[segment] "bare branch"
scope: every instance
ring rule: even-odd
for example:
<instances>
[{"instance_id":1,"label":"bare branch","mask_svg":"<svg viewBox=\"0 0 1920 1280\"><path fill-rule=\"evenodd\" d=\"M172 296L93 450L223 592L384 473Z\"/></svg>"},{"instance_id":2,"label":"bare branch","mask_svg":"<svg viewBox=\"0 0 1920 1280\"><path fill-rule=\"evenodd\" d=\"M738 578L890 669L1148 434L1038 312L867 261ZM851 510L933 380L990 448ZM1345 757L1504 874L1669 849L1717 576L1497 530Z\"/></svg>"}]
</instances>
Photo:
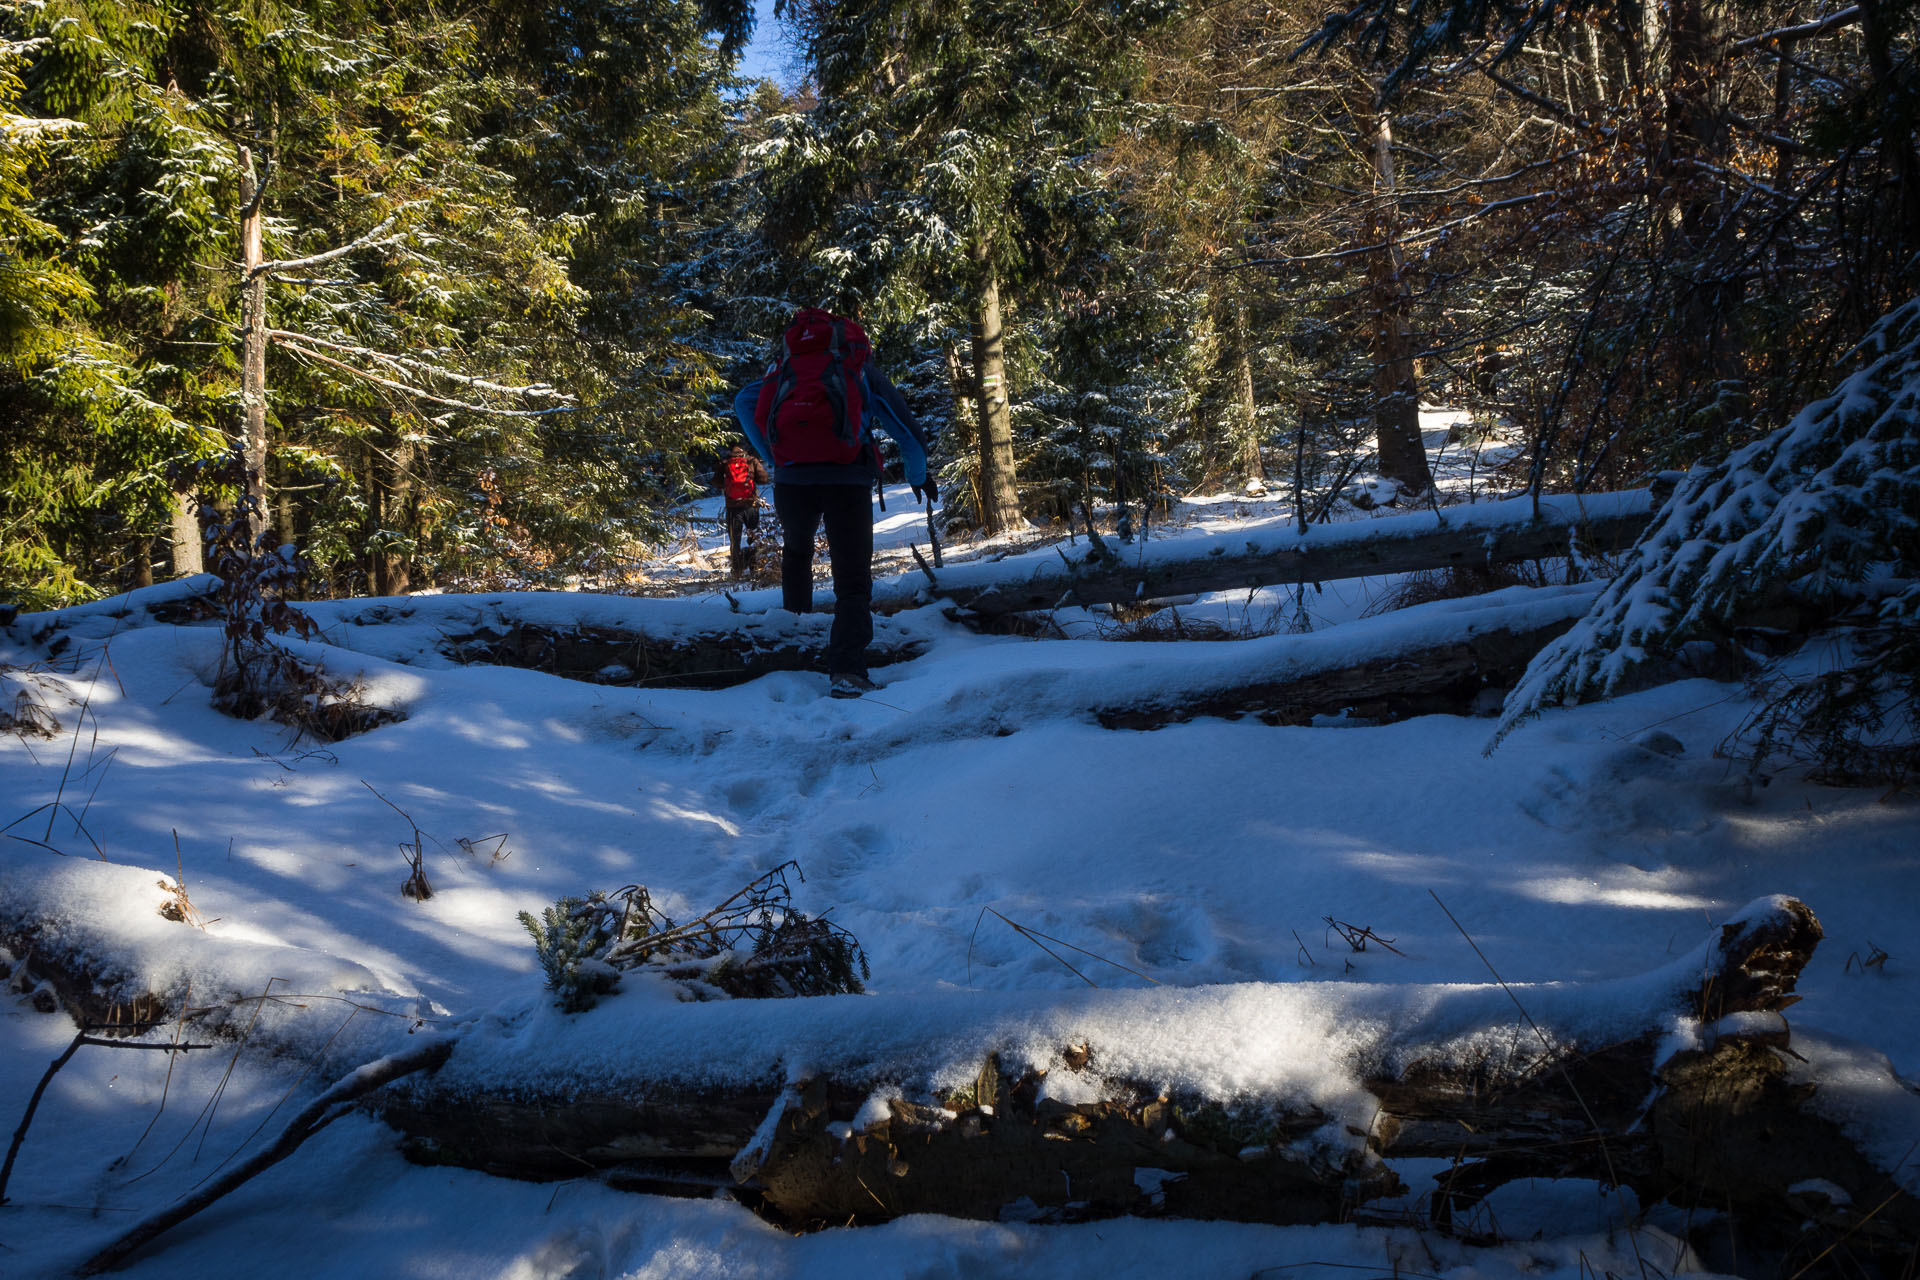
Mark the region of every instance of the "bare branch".
<instances>
[{"instance_id":1,"label":"bare branch","mask_svg":"<svg viewBox=\"0 0 1920 1280\"><path fill-rule=\"evenodd\" d=\"M433 363L383 352L373 349L334 342L298 332L275 329L268 329L268 337L323 348L329 351L361 357L401 369L452 382L475 389L516 396L536 396L571 402L571 398L545 384L532 384L521 386L505 385L466 375L459 374Z\"/></svg>"},{"instance_id":2,"label":"bare branch","mask_svg":"<svg viewBox=\"0 0 1920 1280\"><path fill-rule=\"evenodd\" d=\"M194 1193L150 1217L84 1262L77 1274L94 1275L113 1268L133 1252L293 1153L299 1146L345 1112L347 1104L405 1075L442 1066L454 1048L452 1038L434 1037L403 1052L360 1066L322 1093L299 1114L270 1146Z\"/></svg>"},{"instance_id":3,"label":"bare branch","mask_svg":"<svg viewBox=\"0 0 1920 1280\"><path fill-rule=\"evenodd\" d=\"M1759 45L1792 43L1815 37L1837 27L1851 25L1860 21L1863 15L1862 6L1853 5L1810 22L1790 27L1776 29L1739 40L1732 44L1731 51L1740 52Z\"/></svg>"},{"instance_id":4,"label":"bare branch","mask_svg":"<svg viewBox=\"0 0 1920 1280\"><path fill-rule=\"evenodd\" d=\"M290 338L282 338L283 345L292 353L381 387L425 402L463 411L502 417L533 418L573 411L571 404L545 410L512 410L450 399L419 388L378 376L298 344Z\"/></svg>"},{"instance_id":5,"label":"bare branch","mask_svg":"<svg viewBox=\"0 0 1920 1280\"><path fill-rule=\"evenodd\" d=\"M276 275L284 272L308 268L338 259L360 250L394 243L396 238L385 235L411 203L397 209L378 225L364 235L334 249L300 259L272 260L261 263L248 273L248 280L260 275Z\"/></svg>"}]
</instances>

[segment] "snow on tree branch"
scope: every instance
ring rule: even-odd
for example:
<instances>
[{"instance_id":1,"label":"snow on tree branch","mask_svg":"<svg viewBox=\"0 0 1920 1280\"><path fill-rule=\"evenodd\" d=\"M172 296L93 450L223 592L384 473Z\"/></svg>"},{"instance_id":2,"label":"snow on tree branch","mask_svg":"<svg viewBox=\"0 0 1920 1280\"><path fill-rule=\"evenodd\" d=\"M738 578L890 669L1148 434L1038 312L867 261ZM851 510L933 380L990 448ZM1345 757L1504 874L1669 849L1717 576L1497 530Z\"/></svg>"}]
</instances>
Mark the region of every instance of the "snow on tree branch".
<instances>
[{"instance_id":1,"label":"snow on tree branch","mask_svg":"<svg viewBox=\"0 0 1920 1280\"><path fill-rule=\"evenodd\" d=\"M409 205L396 210L369 232L347 243L321 253L298 259L272 260L260 263L249 272L248 279L261 275L273 275L289 271L305 269L339 259L363 249L380 247L397 242L397 238L386 235ZM260 189L265 190L264 180Z\"/></svg>"},{"instance_id":2,"label":"snow on tree branch","mask_svg":"<svg viewBox=\"0 0 1920 1280\"><path fill-rule=\"evenodd\" d=\"M1620 572L1579 624L1536 657L1510 696L1488 750L1547 705L1611 695L1632 671L1690 639L1713 633L1776 586L1820 569L1857 574L1876 564L1891 564L1902 576L1920 572L1920 299L1913 299L1880 319L1855 351L1868 362L1826 398L1808 405L1786 427L1714 464L1697 465L1685 478Z\"/></svg>"},{"instance_id":3,"label":"snow on tree branch","mask_svg":"<svg viewBox=\"0 0 1920 1280\"><path fill-rule=\"evenodd\" d=\"M335 353L360 357L400 370L421 374L478 390L513 396L544 398L569 402L571 398L547 384L508 385L454 372L433 363L387 353L364 347L334 342L311 335L288 330L270 329L267 335L273 339L318 347Z\"/></svg>"},{"instance_id":4,"label":"snow on tree branch","mask_svg":"<svg viewBox=\"0 0 1920 1280\"><path fill-rule=\"evenodd\" d=\"M282 331L280 339L284 348L293 354L394 392L426 402L457 410L501 417L538 417L573 411L574 406L570 401L549 409L510 409L448 398L415 386L379 376L317 351L303 344L311 340L302 335ZM459 376L447 373L443 375L459 380ZM541 388L539 394L554 394Z\"/></svg>"}]
</instances>

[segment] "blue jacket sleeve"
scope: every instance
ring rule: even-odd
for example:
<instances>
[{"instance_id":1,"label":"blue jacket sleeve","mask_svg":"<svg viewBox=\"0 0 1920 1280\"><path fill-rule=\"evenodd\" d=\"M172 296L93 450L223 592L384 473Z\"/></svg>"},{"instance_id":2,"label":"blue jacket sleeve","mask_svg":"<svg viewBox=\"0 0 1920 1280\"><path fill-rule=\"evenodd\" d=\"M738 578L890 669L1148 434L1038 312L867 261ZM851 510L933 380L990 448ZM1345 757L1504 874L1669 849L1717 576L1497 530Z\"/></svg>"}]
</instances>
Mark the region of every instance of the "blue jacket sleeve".
<instances>
[{"instance_id":1,"label":"blue jacket sleeve","mask_svg":"<svg viewBox=\"0 0 1920 1280\"><path fill-rule=\"evenodd\" d=\"M769 468L775 464L767 442L754 421L756 407L762 380L757 379L744 386L734 397L732 410L750 444Z\"/></svg>"},{"instance_id":2,"label":"blue jacket sleeve","mask_svg":"<svg viewBox=\"0 0 1920 1280\"><path fill-rule=\"evenodd\" d=\"M925 485L927 456L925 433L898 390L879 369L870 364L861 372L867 388L867 398L874 424L886 432L898 449L908 483L916 487Z\"/></svg>"}]
</instances>

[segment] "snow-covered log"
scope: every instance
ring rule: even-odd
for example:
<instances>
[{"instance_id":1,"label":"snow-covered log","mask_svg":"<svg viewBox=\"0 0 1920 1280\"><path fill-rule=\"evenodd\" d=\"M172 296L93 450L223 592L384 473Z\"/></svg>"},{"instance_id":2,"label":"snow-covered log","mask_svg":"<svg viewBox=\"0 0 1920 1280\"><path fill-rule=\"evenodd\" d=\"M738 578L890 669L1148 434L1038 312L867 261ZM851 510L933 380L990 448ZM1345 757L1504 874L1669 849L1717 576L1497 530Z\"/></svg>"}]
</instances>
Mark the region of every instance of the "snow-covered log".
<instances>
[{"instance_id":1,"label":"snow-covered log","mask_svg":"<svg viewBox=\"0 0 1920 1280\"><path fill-rule=\"evenodd\" d=\"M957 565L934 574L933 594L987 615L1049 609L1062 604L1118 604L1192 594L1449 568L1469 568L1579 553L1607 553L1630 547L1651 519L1654 501L1648 490L1594 495L1565 495L1542 498L1537 519L1532 500L1524 498L1361 521L1311 526L1304 533L1288 526L1251 534L1182 533L1103 556L1095 547L1081 547L1073 560L1052 550L1005 561ZM885 605L899 589L926 585L906 579L878 590L876 600Z\"/></svg>"},{"instance_id":2,"label":"snow-covered log","mask_svg":"<svg viewBox=\"0 0 1920 1280\"><path fill-rule=\"evenodd\" d=\"M727 687L776 672L819 670L824 643L816 627L766 635L739 626L661 636L613 626L514 624L503 631L484 630L448 637L445 653L461 662L520 667L609 684L693 688ZM924 652L927 644L878 628L868 658L876 668L908 661Z\"/></svg>"},{"instance_id":3,"label":"snow-covered log","mask_svg":"<svg viewBox=\"0 0 1920 1280\"><path fill-rule=\"evenodd\" d=\"M1488 690L1502 690L1518 677L1534 654L1572 625L1586 596L1572 591L1532 600L1524 589L1491 597L1479 608L1464 600L1444 617L1450 633L1436 636L1433 626L1406 631L1401 644L1385 652L1297 645L1294 660L1259 669L1248 665L1237 680L1171 678L1161 685L1110 694L1094 703L1093 714L1104 727L1151 730L1205 716L1254 717L1270 724L1310 724L1318 717L1341 716L1360 722L1392 721L1425 714L1469 714Z\"/></svg>"},{"instance_id":4,"label":"snow-covered log","mask_svg":"<svg viewBox=\"0 0 1920 1280\"><path fill-rule=\"evenodd\" d=\"M1583 984L1416 987L1314 983L1113 991L927 994L687 1004L620 998L571 1019L545 1009L469 1035L445 1069L382 1102L417 1158L540 1179L613 1169L617 1181L654 1190L730 1185L792 1224L874 1221L920 1210L979 1217L1160 1213L1289 1223L1340 1220L1361 1203L1400 1190L1390 1157L1444 1157L1458 1162L1439 1201L1448 1206L1519 1176L1587 1176L1635 1187L1644 1200L1672 1195L1786 1220L1810 1175L1862 1206L1886 1199L1878 1218L1908 1240L1920 1227L1919 1200L1816 1103L1819 1090L1796 1077L1782 1011L1822 932L1810 909L1790 898L1752 904L1688 956L1640 978ZM1793 1134L1792 1158L1763 1163L1749 1155L1756 1126Z\"/></svg>"}]
</instances>

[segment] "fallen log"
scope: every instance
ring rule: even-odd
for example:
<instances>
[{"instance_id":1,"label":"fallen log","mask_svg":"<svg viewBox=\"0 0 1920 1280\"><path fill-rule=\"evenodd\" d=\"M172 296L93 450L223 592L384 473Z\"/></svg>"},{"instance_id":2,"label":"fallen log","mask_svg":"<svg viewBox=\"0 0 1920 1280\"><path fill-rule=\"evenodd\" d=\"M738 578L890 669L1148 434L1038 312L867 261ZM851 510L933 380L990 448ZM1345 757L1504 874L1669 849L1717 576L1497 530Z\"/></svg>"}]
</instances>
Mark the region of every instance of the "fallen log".
<instances>
[{"instance_id":1,"label":"fallen log","mask_svg":"<svg viewBox=\"0 0 1920 1280\"><path fill-rule=\"evenodd\" d=\"M639 629L602 625L549 625L517 621L503 631L483 629L447 637L442 654L464 664L503 665L543 671L569 678L613 685L708 689L731 687L775 672L820 670L824 639L809 632L772 638L738 629L654 637ZM871 666L881 667L912 660L927 651L926 642L878 632L868 654Z\"/></svg>"},{"instance_id":2,"label":"fallen log","mask_svg":"<svg viewBox=\"0 0 1920 1280\"><path fill-rule=\"evenodd\" d=\"M1146 698L1115 697L1092 708L1097 721L1106 728L1148 730L1209 716L1230 718L1253 717L1272 725L1307 725L1322 717L1343 716L1356 723L1385 723L1420 715L1473 713L1488 690L1499 691L1516 681L1536 652L1569 629L1585 610L1586 596L1567 596L1557 608L1516 608L1500 603L1455 615L1457 637L1416 641L1395 652L1362 658L1334 655L1328 665L1291 664L1267 673L1250 673L1238 682L1214 682L1192 689L1166 688Z\"/></svg>"},{"instance_id":3,"label":"fallen log","mask_svg":"<svg viewBox=\"0 0 1920 1280\"><path fill-rule=\"evenodd\" d=\"M729 1180L767 1215L794 1226L881 1220L912 1212L1055 1219L1142 1212L1292 1223L1343 1220L1364 1202L1402 1190L1390 1160L1419 1155L1457 1162L1434 1206L1442 1216L1514 1177L1595 1177L1658 1198L1697 1200L1777 1224L1803 1221L1802 1151L1838 1200L1873 1206L1892 1239L1920 1240L1920 1204L1843 1129L1813 1106L1822 1086L1797 1079L1782 1010L1821 930L1804 903L1777 897L1750 906L1690 957L1641 978L1576 986L1393 987L1316 983L1134 991L922 995L681 1005L613 1000L582 1016L520 1025L497 1045L471 1035L441 1074L382 1102L413 1158L538 1179L614 1169L627 1186L706 1193ZM1744 1151L1757 1130L1794 1134L1794 1147L1763 1163Z\"/></svg>"},{"instance_id":4,"label":"fallen log","mask_svg":"<svg viewBox=\"0 0 1920 1280\"><path fill-rule=\"evenodd\" d=\"M1649 490L1592 495L1560 495L1541 499L1537 517L1532 500L1524 498L1361 521L1232 535L1176 535L1117 555L1090 548L1077 562L1051 551L1000 563L960 565L935 575L932 594L979 614L996 615L1073 605L1120 604L1193 594L1450 568L1478 568L1501 563L1569 555L1576 547L1586 553L1611 553L1631 545L1649 523L1657 499ZM907 577L880 589L876 601L888 604L899 589L922 585Z\"/></svg>"}]
</instances>

